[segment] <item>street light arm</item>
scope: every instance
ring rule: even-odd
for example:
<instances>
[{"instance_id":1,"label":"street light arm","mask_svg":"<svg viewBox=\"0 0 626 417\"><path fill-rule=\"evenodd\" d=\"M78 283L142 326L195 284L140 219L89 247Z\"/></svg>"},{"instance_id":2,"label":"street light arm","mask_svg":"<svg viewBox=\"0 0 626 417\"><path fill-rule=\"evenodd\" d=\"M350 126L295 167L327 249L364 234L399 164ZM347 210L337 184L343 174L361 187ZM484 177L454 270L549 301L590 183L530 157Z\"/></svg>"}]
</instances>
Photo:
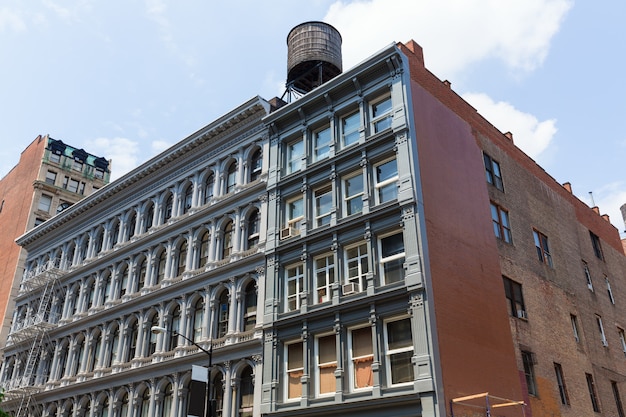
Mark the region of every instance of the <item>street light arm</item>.
<instances>
[{"instance_id":1,"label":"street light arm","mask_svg":"<svg viewBox=\"0 0 626 417\"><path fill-rule=\"evenodd\" d=\"M179 336L181 337L202 351L208 355L209 355L210 359L209 366L211 366L212 358L212 343L210 344L210 348L211 349L207 350L201 346L191 339L184 335L179 333L176 331L171 331L173 337L174 336Z\"/></svg>"}]
</instances>

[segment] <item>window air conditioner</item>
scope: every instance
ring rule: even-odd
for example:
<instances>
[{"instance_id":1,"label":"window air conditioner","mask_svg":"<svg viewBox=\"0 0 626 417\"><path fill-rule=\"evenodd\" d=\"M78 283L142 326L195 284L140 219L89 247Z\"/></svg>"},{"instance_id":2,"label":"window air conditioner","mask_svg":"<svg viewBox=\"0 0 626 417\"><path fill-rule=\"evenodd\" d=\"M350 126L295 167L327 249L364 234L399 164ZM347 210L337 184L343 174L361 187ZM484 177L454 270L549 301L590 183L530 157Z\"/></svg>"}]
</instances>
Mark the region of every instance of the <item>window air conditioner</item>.
<instances>
[{"instance_id":1,"label":"window air conditioner","mask_svg":"<svg viewBox=\"0 0 626 417\"><path fill-rule=\"evenodd\" d=\"M281 239L285 239L291 237L292 235L292 229L289 227L281 229L280 236Z\"/></svg>"},{"instance_id":2,"label":"window air conditioner","mask_svg":"<svg viewBox=\"0 0 626 417\"><path fill-rule=\"evenodd\" d=\"M343 285L342 290L343 295L347 295L352 294L358 292L358 284L354 283L348 283Z\"/></svg>"}]
</instances>

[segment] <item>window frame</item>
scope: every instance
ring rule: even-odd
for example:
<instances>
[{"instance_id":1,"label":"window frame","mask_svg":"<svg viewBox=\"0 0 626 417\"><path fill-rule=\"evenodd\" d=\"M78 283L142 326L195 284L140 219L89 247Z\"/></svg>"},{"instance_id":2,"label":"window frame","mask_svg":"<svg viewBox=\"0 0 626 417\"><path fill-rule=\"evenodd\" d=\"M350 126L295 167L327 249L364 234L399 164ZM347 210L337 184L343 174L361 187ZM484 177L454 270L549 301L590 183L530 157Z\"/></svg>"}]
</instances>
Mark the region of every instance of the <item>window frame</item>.
<instances>
[{"instance_id":1,"label":"window frame","mask_svg":"<svg viewBox=\"0 0 626 417\"><path fill-rule=\"evenodd\" d=\"M626 356L626 334L623 328L618 327L618 333L622 350L625 356Z\"/></svg>"},{"instance_id":2,"label":"window frame","mask_svg":"<svg viewBox=\"0 0 626 417\"><path fill-rule=\"evenodd\" d=\"M601 412L600 411L598 398L594 380L593 375L589 373L585 373L587 385L589 393L593 411L597 413Z\"/></svg>"},{"instance_id":3,"label":"window frame","mask_svg":"<svg viewBox=\"0 0 626 417\"><path fill-rule=\"evenodd\" d=\"M331 128L329 123L311 132L312 140L312 156L313 162L317 162L329 158L330 154L330 149L333 142L333 137ZM320 142L320 139L325 140L325 141ZM320 152L320 150L325 150L324 152Z\"/></svg>"},{"instance_id":4,"label":"window frame","mask_svg":"<svg viewBox=\"0 0 626 417\"><path fill-rule=\"evenodd\" d=\"M389 386L395 386L411 384L415 381L415 371L413 367L412 358L415 348L414 344L411 318L407 316L397 317L392 319L386 320L383 330L384 335L385 356L387 381ZM391 332L389 326L393 323L401 322L399 321L407 322L409 333L408 338L409 344L406 346L402 346L392 349L390 346L391 343L390 338L390 334L397 335L399 332ZM411 356L409 356L408 361L404 366L408 366L408 370L410 370L410 380L406 381L396 382L393 381L394 375L393 367L394 365L393 356L406 354L408 352L412 352ZM406 357L404 360L407 361Z\"/></svg>"},{"instance_id":5,"label":"window frame","mask_svg":"<svg viewBox=\"0 0 626 417\"><path fill-rule=\"evenodd\" d=\"M538 258L540 262L541 262L552 268L554 268L552 257L550 250L547 236L536 229L533 229L533 236Z\"/></svg>"},{"instance_id":6,"label":"window frame","mask_svg":"<svg viewBox=\"0 0 626 417\"><path fill-rule=\"evenodd\" d=\"M39 198L38 205L38 210L43 212L50 213L51 207L52 209L53 197L51 196L46 194L42 194ZM48 201L49 202L42 205L44 201ZM47 209L45 208L47 205Z\"/></svg>"},{"instance_id":7,"label":"window frame","mask_svg":"<svg viewBox=\"0 0 626 417\"><path fill-rule=\"evenodd\" d=\"M362 171L356 171L344 176L341 181L342 185L342 203L343 213L345 217L363 213L363 198L365 194L365 182ZM350 185L349 181L360 177L360 185L359 190L350 195ZM355 207L351 204L354 200L357 202Z\"/></svg>"},{"instance_id":8,"label":"window frame","mask_svg":"<svg viewBox=\"0 0 626 417\"><path fill-rule=\"evenodd\" d=\"M604 260L604 257L600 238L596 234L591 231L589 231L591 241L593 250L596 257L601 260Z\"/></svg>"},{"instance_id":9,"label":"window frame","mask_svg":"<svg viewBox=\"0 0 626 417\"><path fill-rule=\"evenodd\" d=\"M357 290L351 289L355 292L359 293L365 291L367 287L367 275L369 272L369 255L370 251L367 242L358 242L358 243L346 246L344 250L344 272L343 289L342 294L346 296L346 286L350 284L354 284L357 286ZM349 257L349 251L350 251L356 248L358 252L355 257ZM351 277L350 270L356 267L357 269L357 274L352 276ZM349 265L352 263L356 262L356 265L352 267ZM363 270L363 265L365 265L365 270ZM365 252L360 251L364 248Z\"/></svg>"},{"instance_id":10,"label":"window frame","mask_svg":"<svg viewBox=\"0 0 626 417\"><path fill-rule=\"evenodd\" d=\"M285 312L299 311L301 306L301 295L304 290L304 282L305 276L304 267L304 263L300 262L298 263L290 264L284 268L285 298Z\"/></svg>"},{"instance_id":11,"label":"window frame","mask_svg":"<svg viewBox=\"0 0 626 417\"><path fill-rule=\"evenodd\" d=\"M505 292L505 296L508 302L510 310L510 316L526 320L527 318L527 312L524 301L523 296L522 284L519 283L503 275L503 280Z\"/></svg>"},{"instance_id":12,"label":"window frame","mask_svg":"<svg viewBox=\"0 0 626 417\"><path fill-rule=\"evenodd\" d=\"M285 144L286 151L285 170L287 175L297 172L301 171L303 167L303 159L306 153L305 150L305 143L303 138L298 138L290 141Z\"/></svg>"},{"instance_id":13,"label":"window frame","mask_svg":"<svg viewBox=\"0 0 626 417\"><path fill-rule=\"evenodd\" d=\"M601 340L601 342L604 347L608 347L608 342L604 328L601 316L596 314L595 316L597 327L598 325L598 330L600 334Z\"/></svg>"},{"instance_id":14,"label":"window frame","mask_svg":"<svg viewBox=\"0 0 626 417\"><path fill-rule=\"evenodd\" d=\"M45 181L48 184L55 185L57 177L57 173L53 171L48 170L46 174Z\"/></svg>"},{"instance_id":15,"label":"window frame","mask_svg":"<svg viewBox=\"0 0 626 417\"><path fill-rule=\"evenodd\" d=\"M615 305L615 301L614 296L609 279L607 275L604 276L607 289L608 296L611 303L611 304Z\"/></svg>"},{"instance_id":16,"label":"window frame","mask_svg":"<svg viewBox=\"0 0 626 417\"><path fill-rule=\"evenodd\" d=\"M327 253L314 258L313 263L313 273L315 281L315 297L314 304L319 304L331 301L332 297L332 285L335 281L336 277L335 270L335 258L333 253ZM319 263L320 259L324 261L324 265L320 267ZM320 284L320 278L324 278L321 286Z\"/></svg>"},{"instance_id":17,"label":"window frame","mask_svg":"<svg viewBox=\"0 0 626 417\"><path fill-rule=\"evenodd\" d=\"M538 394L536 382L535 372L534 365L535 364L534 357L534 353L526 350L521 350L521 356L524 373L527 387L528 394L536 397Z\"/></svg>"},{"instance_id":18,"label":"window frame","mask_svg":"<svg viewBox=\"0 0 626 417\"><path fill-rule=\"evenodd\" d=\"M555 375L556 380L562 406L563 405L570 405L570 402L566 384L565 382L563 370L561 364L554 362L553 365L554 365Z\"/></svg>"},{"instance_id":19,"label":"window frame","mask_svg":"<svg viewBox=\"0 0 626 417\"><path fill-rule=\"evenodd\" d=\"M485 170L486 179L488 183L492 185L500 191L504 192L503 181L501 168L499 162L493 159L490 155L483 151L483 159Z\"/></svg>"},{"instance_id":20,"label":"window frame","mask_svg":"<svg viewBox=\"0 0 626 417\"><path fill-rule=\"evenodd\" d=\"M373 170L375 197L376 204L383 204L392 201L397 200L398 192L398 183L399 175L398 170L397 159L395 156L384 160L374 165ZM393 162L395 163L395 174L383 180L380 179L380 167L384 166ZM391 190L394 197L390 197L386 195L386 191Z\"/></svg>"},{"instance_id":21,"label":"window frame","mask_svg":"<svg viewBox=\"0 0 626 417\"><path fill-rule=\"evenodd\" d=\"M348 355L349 381L350 381L349 385L350 391L358 391L371 390L373 386L373 370L372 366L374 361L374 355L372 329L372 325L366 325L348 329ZM366 354L355 355L355 342L354 333L360 331L368 331L370 336L370 351ZM354 364L361 362L366 362L370 360L369 369L369 385L359 386L359 379L357 376L357 368ZM359 344L360 349L364 347Z\"/></svg>"},{"instance_id":22,"label":"window frame","mask_svg":"<svg viewBox=\"0 0 626 417\"><path fill-rule=\"evenodd\" d=\"M344 148L351 146L358 143L360 139L361 121L360 113L360 109L349 113L344 116L340 117L340 125L341 147ZM355 120L357 122L355 126L349 124ZM348 141L345 139L349 139Z\"/></svg>"},{"instance_id":23,"label":"window frame","mask_svg":"<svg viewBox=\"0 0 626 417\"><path fill-rule=\"evenodd\" d=\"M570 320L574 337L576 343L580 343L581 340L580 335L579 329L578 320L577 316L573 314L570 314Z\"/></svg>"},{"instance_id":24,"label":"window frame","mask_svg":"<svg viewBox=\"0 0 626 417\"><path fill-rule=\"evenodd\" d=\"M298 196L287 199L285 203L285 217L283 227L281 230L281 238L285 238L300 235L301 226L305 219L304 203L304 199L303 195L298 195Z\"/></svg>"},{"instance_id":25,"label":"window frame","mask_svg":"<svg viewBox=\"0 0 626 417\"><path fill-rule=\"evenodd\" d=\"M315 363L315 392L317 396L330 396L334 395L336 391L336 387L329 391L322 392L323 386L324 385L322 380L325 378L332 378L333 383L336 381L334 372L338 367L337 352L338 352L335 333L324 333L315 337L314 353ZM321 340L330 340L334 349L334 360L322 362ZM330 376L322 369L326 369L335 368Z\"/></svg>"},{"instance_id":26,"label":"window frame","mask_svg":"<svg viewBox=\"0 0 626 417\"><path fill-rule=\"evenodd\" d=\"M377 241L378 247L379 261L380 285L387 285L399 282L403 282L406 277L404 266L406 258L406 249L404 243L404 235L402 230L397 230L380 236ZM399 235L402 242L402 251L385 257L384 254L384 240L386 240ZM389 280L388 277L390 271L385 270L387 264L393 265L398 263L397 260L401 260L399 267L401 278L396 280Z\"/></svg>"},{"instance_id":27,"label":"window frame","mask_svg":"<svg viewBox=\"0 0 626 417\"><path fill-rule=\"evenodd\" d=\"M291 387L290 378L302 378L304 371L304 344L302 340L297 340L284 344L284 376L286 383L284 393L284 401L289 402L296 401L302 398L302 384L300 379L299 389L294 394L298 393L299 395L291 396ZM289 349L300 346L299 351L300 355L299 359L300 363L293 363L293 365L301 365L299 366L290 366L292 355L289 353L296 353ZM301 375L291 376L292 373L299 373ZM294 388L298 385L294 384Z\"/></svg>"},{"instance_id":28,"label":"window frame","mask_svg":"<svg viewBox=\"0 0 626 417\"><path fill-rule=\"evenodd\" d=\"M376 134L386 130L392 127L393 117L393 103L391 93L389 92L370 101L369 107L370 125L372 134ZM380 105L382 111L379 114L378 109Z\"/></svg>"},{"instance_id":29,"label":"window frame","mask_svg":"<svg viewBox=\"0 0 626 417\"><path fill-rule=\"evenodd\" d=\"M588 264L586 261L582 260L583 271L585 275L587 286L589 290L593 292L594 291L592 278L590 272Z\"/></svg>"},{"instance_id":30,"label":"window frame","mask_svg":"<svg viewBox=\"0 0 626 417\"><path fill-rule=\"evenodd\" d=\"M333 193L332 184L327 184L314 190L313 195L314 227L322 227L330 224L333 207ZM320 204L320 200L330 198L330 201L326 203ZM327 205L328 207L327 211L321 212Z\"/></svg>"},{"instance_id":31,"label":"window frame","mask_svg":"<svg viewBox=\"0 0 626 417\"><path fill-rule=\"evenodd\" d=\"M496 238L508 244L512 244L512 236L510 223L509 212L501 206L493 201L491 201L490 204L491 214L493 227Z\"/></svg>"}]
</instances>

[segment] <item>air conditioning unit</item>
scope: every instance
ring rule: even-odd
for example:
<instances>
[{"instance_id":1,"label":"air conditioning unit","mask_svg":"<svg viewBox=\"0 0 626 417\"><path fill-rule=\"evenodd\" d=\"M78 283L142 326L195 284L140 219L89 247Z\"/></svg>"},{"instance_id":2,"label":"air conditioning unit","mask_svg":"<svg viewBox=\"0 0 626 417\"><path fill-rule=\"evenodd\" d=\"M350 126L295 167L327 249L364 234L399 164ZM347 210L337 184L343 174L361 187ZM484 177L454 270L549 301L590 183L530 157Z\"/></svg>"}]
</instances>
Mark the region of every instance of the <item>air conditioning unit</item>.
<instances>
[{"instance_id":1,"label":"air conditioning unit","mask_svg":"<svg viewBox=\"0 0 626 417\"><path fill-rule=\"evenodd\" d=\"M524 310L517 310L517 317L523 319L527 319L527 312Z\"/></svg>"},{"instance_id":2,"label":"air conditioning unit","mask_svg":"<svg viewBox=\"0 0 626 417\"><path fill-rule=\"evenodd\" d=\"M280 239L284 239L288 238L292 236L292 228L290 227L285 228L281 229L280 235Z\"/></svg>"},{"instance_id":3,"label":"air conditioning unit","mask_svg":"<svg viewBox=\"0 0 626 417\"><path fill-rule=\"evenodd\" d=\"M342 291L343 295L347 295L352 294L358 292L358 284L354 283L347 283L342 286Z\"/></svg>"}]
</instances>

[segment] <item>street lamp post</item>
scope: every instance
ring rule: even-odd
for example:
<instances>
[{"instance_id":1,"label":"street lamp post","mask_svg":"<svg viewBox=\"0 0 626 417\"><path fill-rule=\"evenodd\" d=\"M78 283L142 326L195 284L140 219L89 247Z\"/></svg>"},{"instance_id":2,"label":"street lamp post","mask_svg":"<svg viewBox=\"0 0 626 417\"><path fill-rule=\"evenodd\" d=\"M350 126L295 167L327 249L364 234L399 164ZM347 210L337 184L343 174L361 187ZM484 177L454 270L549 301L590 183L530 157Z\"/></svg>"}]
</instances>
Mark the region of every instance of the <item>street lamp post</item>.
<instances>
[{"instance_id":1,"label":"street lamp post","mask_svg":"<svg viewBox=\"0 0 626 417\"><path fill-rule=\"evenodd\" d=\"M181 337L196 347L204 353L208 355L209 359L209 362L207 370L207 377L205 397L205 410L204 417L213 417L213 413L210 387L211 381L212 357L212 342L210 345L209 350L207 350L201 346L191 339L180 333L174 330L169 330L163 327L157 326L152 326L150 331L154 334L161 334L170 333L174 337L179 336Z\"/></svg>"}]
</instances>

